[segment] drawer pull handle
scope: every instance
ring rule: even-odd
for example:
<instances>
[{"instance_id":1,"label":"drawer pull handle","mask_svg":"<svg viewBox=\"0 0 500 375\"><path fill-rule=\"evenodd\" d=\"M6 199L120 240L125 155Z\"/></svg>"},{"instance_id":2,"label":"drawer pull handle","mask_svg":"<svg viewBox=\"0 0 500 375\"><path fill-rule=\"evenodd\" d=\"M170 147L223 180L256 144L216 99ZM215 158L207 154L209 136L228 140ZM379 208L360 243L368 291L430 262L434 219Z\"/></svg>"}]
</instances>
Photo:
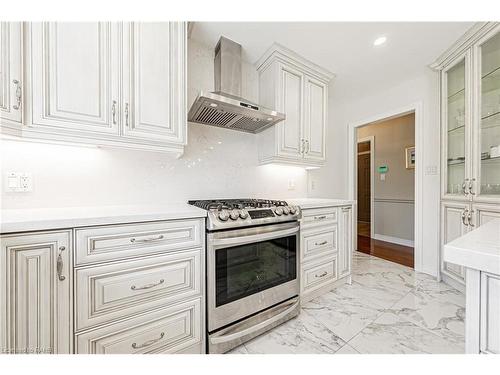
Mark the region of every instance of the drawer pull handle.
<instances>
[{"instance_id":1,"label":"drawer pull handle","mask_svg":"<svg viewBox=\"0 0 500 375\"><path fill-rule=\"evenodd\" d=\"M153 287L158 286L164 283L164 279L160 279L158 283L153 283L145 285L141 287L137 287L134 285L131 286L131 290L141 290L153 288Z\"/></svg>"},{"instance_id":2,"label":"drawer pull handle","mask_svg":"<svg viewBox=\"0 0 500 375\"><path fill-rule=\"evenodd\" d=\"M329 272L325 271L323 273L319 275L315 274L316 279L317 278L321 278L327 275L328 273Z\"/></svg>"},{"instance_id":3,"label":"drawer pull handle","mask_svg":"<svg viewBox=\"0 0 500 375\"><path fill-rule=\"evenodd\" d=\"M320 246L325 245L329 242L328 241L325 241L321 242L318 243L317 241L315 244L316 246Z\"/></svg>"},{"instance_id":4,"label":"drawer pull handle","mask_svg":"<svg viewBox=\"0 0 500 375\"><path fill-rule=\"evenodd\" d=\"M322 220L327 218L327 216L325 215L321 216L314 216L314 220Z\"/></svg>"},{"instance_id":5,"label":"drawer pull handle","mask_svg":"<svg viewBox=\"0 0 500 375\"><path fill-rule=\"evenodd\" d=\"M147 347L159 341L164 337L165 333L163 332L162 331L160 335L158 338L147 341L142 344L139 345L136 343L135 342L131 345L133 349L138 349L142 348Z\"/></svg>"},{"instance_id":6,"label":"drawer pull handle","mask_svg":"<svg viewBox=\"0 0 500 375\"><path fill-rule=\"evenodd\" d=\"M132 238L131 237L130 242L134 243L139 242L149 242L158 241L164 239L164 236L162 235L158 235L160 236L155 237L140 239Z\"/></svg>"}]
</instances>

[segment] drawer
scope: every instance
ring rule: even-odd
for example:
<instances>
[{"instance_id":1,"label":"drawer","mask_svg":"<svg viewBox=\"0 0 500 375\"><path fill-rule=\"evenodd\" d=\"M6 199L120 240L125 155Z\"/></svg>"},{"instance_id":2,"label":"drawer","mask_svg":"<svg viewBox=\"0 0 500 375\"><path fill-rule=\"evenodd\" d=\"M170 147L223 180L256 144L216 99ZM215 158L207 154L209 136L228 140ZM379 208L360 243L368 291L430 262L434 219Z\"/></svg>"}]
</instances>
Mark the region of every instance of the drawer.
<instances>
[{"instance_id":1,"label":"drawer","mask_svg":"<svg viewBox=\"0 0 500 375\"><path fill-rule=\"evenodd\" d=\"M316 226L329 225L337 222L338 218L337 208L333 207L329 207L325 208L311 209L302 210L301 227L311 227Z\"/></svg>"},{"instance_id":2,"label":"drawer","mask_svg":"<svg viewBox=\"0 0 500 375\"><path fill-rule=\"evenodd\" d=\"M306 264L302 266L301 283L301 292L306 293L322 287L327 284L336 280L337 278L337 257L335 256L317 262L311 263Z\"/></svg>"},{"instance_id":3,"label":"drawer","mask_svg":"<svg viewBox=\"0 0 500 375\"><path fill-rule=\"evenodd\" d=\"M78 265L123 259L203 246L204 240L204 219L193 219L191 220L177 220L160 222L92 227L75 230L76 246L75 264Z\"/></svg>"},{"instance_id":4,"label":"drawer","mask_svg":"<svg viewBox=\"0 0 500 375\"><path fill-rule=\"evenodd\" d=\"M105 326L101 328L76 335L75 344L75 352L79 354L134 354L157 353L173 353L181 351L201 341L202 320L201 309L201 298L168 308L162 309L114 324Z\"/></svg>"},{"instance_id":5,"label":"drawer","mask_svg":"<svg viewBox=\"0 0 500 375\"><path fill-rule=\"evenodd\" d=\"M337 224L325 228L323 227L319 229L302 231L301 236L301 261L308 261L322 256L333 255L338 251L338 228Z\"/></svg>"},{"instance_id":6,"label":"drawer","mask_svg":"<svg viewBox=\"0 0 500 375\"><path fill-rule=\"evenodd\" d=\"M480 348L481 352L493 354L500 354L500 276L483 272L481 272L481 308L480 325L481 329L480 340Z\"/></svg>"},{"instance_id":7,"label":"drawer","mask_svg":"<svg viewBox=\"0 0 500 375\"><path fill-rule=\"evenodd\" d=\"M75 273L76 306L75 311L75 326L77 331L114 320L120 319L174 302L183 299L196 297L201 294L201 283L203 278L202 267L202 250L195 250L137 260L132 260L99 266L78 268Z\"/></svg>"}]
</instances>

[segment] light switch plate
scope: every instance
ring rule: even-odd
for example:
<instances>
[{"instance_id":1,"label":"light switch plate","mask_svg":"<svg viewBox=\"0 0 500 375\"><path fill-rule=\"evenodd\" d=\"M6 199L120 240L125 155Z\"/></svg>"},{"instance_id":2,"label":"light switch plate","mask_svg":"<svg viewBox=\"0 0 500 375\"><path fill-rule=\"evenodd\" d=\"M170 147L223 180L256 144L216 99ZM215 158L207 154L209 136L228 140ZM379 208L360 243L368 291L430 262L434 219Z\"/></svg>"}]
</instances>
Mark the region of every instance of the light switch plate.
<instances>
[{"instance_id":1,"label":"light switch plate","mask_svg":"<svg viewBox=\"0 0 500 375\"><path fill-rule=\"evenodd\" d=\"M436 175L438 174L437 170L437 166L435 165L427 165L425 168L425 174L428 175Z\"/></svg>"}]
</instances>

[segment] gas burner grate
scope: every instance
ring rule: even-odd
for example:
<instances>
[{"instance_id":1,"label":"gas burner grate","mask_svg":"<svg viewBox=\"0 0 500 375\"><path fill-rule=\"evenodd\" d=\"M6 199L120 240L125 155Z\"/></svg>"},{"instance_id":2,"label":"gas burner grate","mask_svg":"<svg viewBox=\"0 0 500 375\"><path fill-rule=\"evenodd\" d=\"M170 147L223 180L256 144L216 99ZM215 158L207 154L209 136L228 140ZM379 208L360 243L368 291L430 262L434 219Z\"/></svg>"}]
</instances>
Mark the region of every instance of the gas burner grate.
<instances>
[{"instance_id":1,"label":"gas burner grate","mask_svg":"<svg viewBox=\"0 0 500 375\"><path fill-rule=\"evenodd\" d=\"M279 200L253 199L218 199L214 200L191 200L187 203L206 210L213 210L234 209L261 208L267 208L281 206L288 206L287 202Z\"/></svg>"}]
</instances>

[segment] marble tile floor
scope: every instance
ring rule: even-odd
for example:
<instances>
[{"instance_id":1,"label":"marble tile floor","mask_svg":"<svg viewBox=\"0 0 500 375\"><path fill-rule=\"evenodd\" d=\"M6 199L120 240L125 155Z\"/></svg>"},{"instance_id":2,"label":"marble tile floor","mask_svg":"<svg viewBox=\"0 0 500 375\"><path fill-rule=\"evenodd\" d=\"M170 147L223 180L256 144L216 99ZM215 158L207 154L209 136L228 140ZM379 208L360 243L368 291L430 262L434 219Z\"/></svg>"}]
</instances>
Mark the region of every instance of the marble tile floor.
<instances>
[{"instance_id":1,"label":"marble tile floor","mask_svg":"<svg viewBox=\"0 0 500 375\"><path fill-rule=\"evenodd\" d=\"M418 353L425 354L438 353L443 354L464 353L465 348L464 335L465 295L444 283L439 283L429 275L416 273L413 269L359 252L355 252L353 259L352 285L343 285L303 305L301 313L298 317L234 349L229 353L238 354L327 354L395 354Z\"/></svg>"}]
</instances>

